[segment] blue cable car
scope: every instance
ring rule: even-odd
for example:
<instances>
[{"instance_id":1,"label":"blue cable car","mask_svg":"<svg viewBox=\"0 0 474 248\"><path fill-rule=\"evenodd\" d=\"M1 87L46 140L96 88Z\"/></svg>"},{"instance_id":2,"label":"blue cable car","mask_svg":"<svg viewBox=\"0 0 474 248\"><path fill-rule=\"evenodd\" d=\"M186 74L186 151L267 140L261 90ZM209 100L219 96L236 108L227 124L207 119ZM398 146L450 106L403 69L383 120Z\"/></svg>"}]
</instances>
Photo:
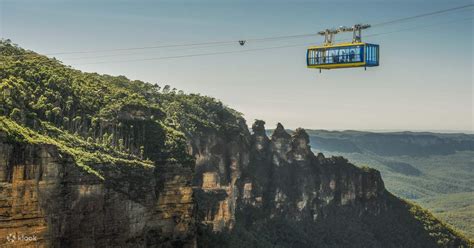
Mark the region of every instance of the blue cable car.
<instances>
[{"instance_id":1,"label":"blue cable car","mask_svg":"<svg viewBox=\"0 0 474 248\"><path fill-rule=\"evenodd\" d=\"M379 66L379 45L361 42L361 30L370 27L370 25L362 25L358 24L350 28L342 27L336 30L327 30L317 33L325 36L325 41L323 45L309 47L307 51L307 68L324 69L349 68L356 67L370 67ZM353 41L351 42L337 44L333 44L334 35L338 32L353 31Z\"/></svg>"}]
</instances>

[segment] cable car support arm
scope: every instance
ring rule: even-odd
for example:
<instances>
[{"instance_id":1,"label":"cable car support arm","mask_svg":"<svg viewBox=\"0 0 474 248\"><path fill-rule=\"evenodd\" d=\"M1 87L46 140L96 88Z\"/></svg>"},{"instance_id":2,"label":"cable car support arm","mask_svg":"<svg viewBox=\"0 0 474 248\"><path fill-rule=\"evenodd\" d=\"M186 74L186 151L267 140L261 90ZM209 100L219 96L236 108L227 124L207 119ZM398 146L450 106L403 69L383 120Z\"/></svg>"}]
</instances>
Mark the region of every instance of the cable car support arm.
<instances>
[{"instance_id":1,"label":"cable car support arm","mask_svg":"<svg viewBox=\"0 0 474 248\"><path fill-rule=\"evenodd\" d=\"M353 32L353 37L352 42L355 43L361 42L362 36L362 30L371 27L371 25L367 24L356 24L351 27L342 26L337 29L328 29L318 32L318 34L323 36L325 37L324 44L325 46L329 46L333 44L334 42L334 38L337 33L344 32Z\"/></svg>"}]
</instances>

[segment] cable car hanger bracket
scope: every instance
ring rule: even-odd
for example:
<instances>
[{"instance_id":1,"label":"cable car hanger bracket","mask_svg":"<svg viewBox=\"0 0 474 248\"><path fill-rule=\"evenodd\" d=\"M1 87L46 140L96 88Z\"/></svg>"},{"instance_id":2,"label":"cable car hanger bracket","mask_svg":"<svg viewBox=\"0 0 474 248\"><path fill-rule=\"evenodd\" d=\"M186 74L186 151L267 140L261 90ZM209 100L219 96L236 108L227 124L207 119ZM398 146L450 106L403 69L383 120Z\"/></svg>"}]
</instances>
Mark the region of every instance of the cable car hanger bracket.
<instances>
[{"instance_id":1,"label":"cable car hanger bracket","mask_svg":"<svg viewBox=\"0 0 474 248\"><path fill-rule=\"evenodd\" d=\"M328 29L318 32L318 34L323 36L325 37L324 44L324 45L329 46L333 44L334 44L334 38L336 34L343 32L353 32L353 36L352 43L362 42L361 41L362 37L362 33L361 35L363 29L366 29L371 27L371 25L367 24L356 24L351 27L342 26L336 29Z\"/></svg>"}]
</instances>

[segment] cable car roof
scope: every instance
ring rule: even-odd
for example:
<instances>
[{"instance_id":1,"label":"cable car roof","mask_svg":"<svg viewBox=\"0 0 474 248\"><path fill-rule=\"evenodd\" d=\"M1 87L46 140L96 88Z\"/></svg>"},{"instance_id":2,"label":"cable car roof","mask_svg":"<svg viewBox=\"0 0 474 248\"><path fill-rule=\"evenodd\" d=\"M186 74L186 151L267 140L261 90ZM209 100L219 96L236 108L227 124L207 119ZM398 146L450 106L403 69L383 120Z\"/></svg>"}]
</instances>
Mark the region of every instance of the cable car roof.
<instances>
[{"instance_id":1,"label":"cable car roof","mask_svg":"<svg viewBox=\"0 0 474 248\"><path fill-rule=\"evenodd\" d=\"M366 45L368 43L362 42L346 42L344 43L340 43L328 45L317 45L308 47L308 49L312 49L327 48L337 47L352 46Z\"/></svg>"}]
</instances>

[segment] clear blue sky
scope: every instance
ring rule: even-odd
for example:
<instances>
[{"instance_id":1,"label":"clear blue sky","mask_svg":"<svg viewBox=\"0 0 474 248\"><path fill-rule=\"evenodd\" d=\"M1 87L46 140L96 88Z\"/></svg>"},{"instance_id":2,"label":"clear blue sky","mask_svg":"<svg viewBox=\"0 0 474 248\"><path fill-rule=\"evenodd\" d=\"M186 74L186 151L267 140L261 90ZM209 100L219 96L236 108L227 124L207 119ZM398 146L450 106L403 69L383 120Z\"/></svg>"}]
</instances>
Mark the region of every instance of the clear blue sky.
<instances>
[{"instance_id":1,"label":"clear blue sky","mask_svg":"<svg viewBox=\"0 0 474 248\"><path fill-rule=\"evenodd\" d=\"M243 48L237 44L212 47L179 49L175 48L88 54L56 55L64 63L85 71L125 76L162 85L167 84L187 92L199 93L215 97L244 114L250 124L256 118L266 120L268 129L281 122L288 128L359 129L370 130L473 130L473 19L473 8L369 30L365 34L387 32L408 28L443 23L437 26L371 37L363 40L381 45L381 66L377 68L322 71L322 75L315 71L305 67L305 45L322 43L322 36L267 42L250 42ZM48 53L214 41L246 39L274 36L313 33L327 27L334 27L362 22L372 24L417 14L473 3L469 0L431 1L420 0L404 1L380 0L364 1L329 1L251 0L227 1L223 0L167 1L106 1L0 0L0 36L9 39L23 47L42 53ZM245 53L174 59L116 63L89 64L99 62L250 49L294 44L302 46ZM81 59L77 58L117 54L122 56ZM338 38L349 38L349 33Z\"/></svg>"}]
</instances>

